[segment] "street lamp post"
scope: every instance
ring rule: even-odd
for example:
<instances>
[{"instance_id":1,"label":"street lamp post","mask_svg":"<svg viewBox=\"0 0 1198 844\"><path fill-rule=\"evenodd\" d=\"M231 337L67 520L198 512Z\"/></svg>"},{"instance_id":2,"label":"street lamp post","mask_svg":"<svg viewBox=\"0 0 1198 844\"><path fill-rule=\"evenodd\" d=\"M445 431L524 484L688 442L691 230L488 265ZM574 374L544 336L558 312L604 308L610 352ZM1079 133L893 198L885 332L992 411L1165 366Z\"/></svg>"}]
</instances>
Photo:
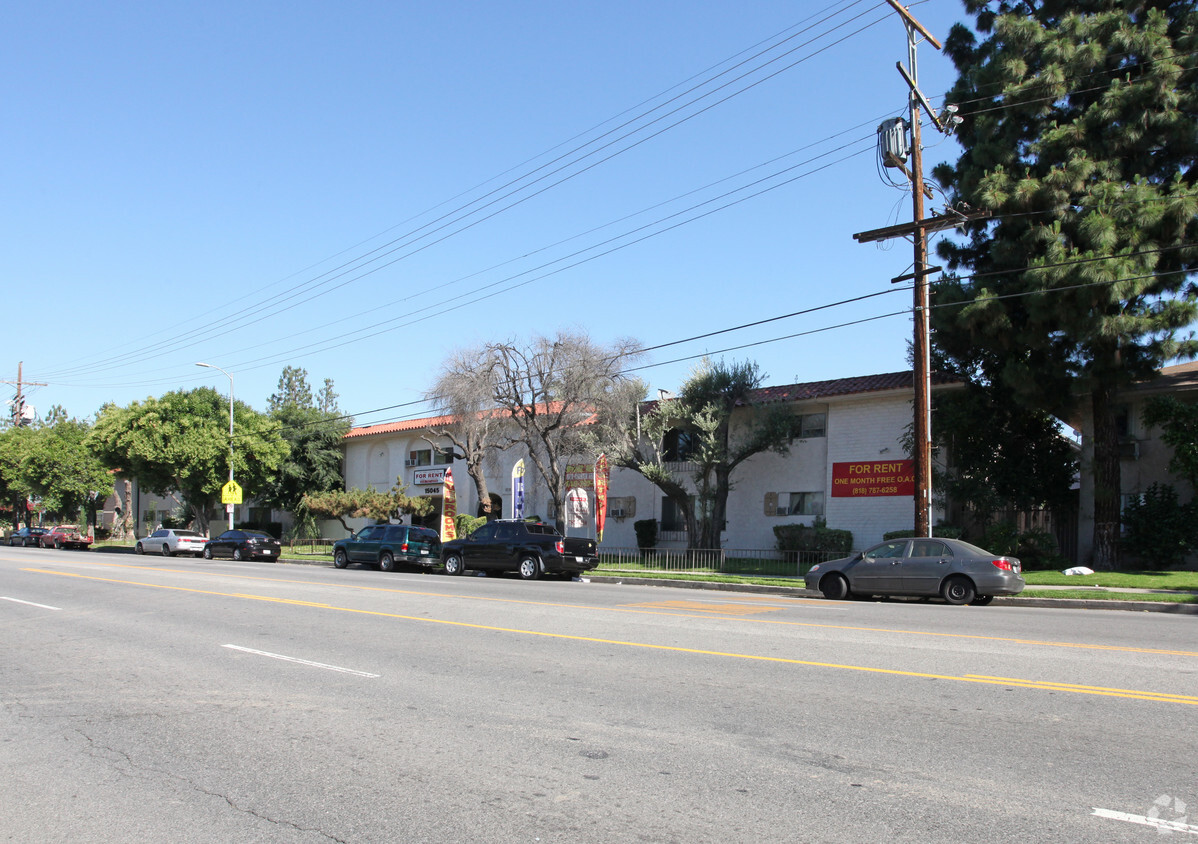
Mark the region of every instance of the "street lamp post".
<instances>
[{"instance_id":1,"label":"street lamp post","mask_svg":"<svg viewBox=\"0 0 1198 844\"><path fill-rule=\"evenodd\" d=\"M234 388L233 375L222 368L208 363L196 362L196 366L216 369L224 374L229 378L230 384L229 411L229 483L232 484L234 480L234 414ZM228 529L232 530L234 526L234 505L230 504L228 508Z\"/></svg>"}]
</instances>

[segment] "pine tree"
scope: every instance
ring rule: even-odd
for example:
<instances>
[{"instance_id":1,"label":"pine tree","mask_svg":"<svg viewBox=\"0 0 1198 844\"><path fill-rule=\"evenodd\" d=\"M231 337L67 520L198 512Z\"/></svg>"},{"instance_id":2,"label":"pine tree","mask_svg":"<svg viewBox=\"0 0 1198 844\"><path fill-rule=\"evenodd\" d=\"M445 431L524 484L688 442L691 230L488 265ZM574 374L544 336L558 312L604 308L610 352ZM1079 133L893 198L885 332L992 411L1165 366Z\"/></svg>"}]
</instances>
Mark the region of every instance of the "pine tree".
<instances>
[{"instance_id":1,"label":"pine tree","mask_svg":"<svg viewBox=\"0 0 1198 844\"><path fill-rule=\"evenodd\" d=\"M941 242L939 252L955 275L937 287L933 317L938 352L961 372L1009 387L1022 401L1065 418L1085 407L1093 417L1094 566L1111 569L1117 561L1120 483L1115 399L1119 387L1150 376L1170 358L1196 356L1198 345L1187 330L1198 312L1198 289L1190 278L1198 258L1198 17L1194 2L1119 2L1115 0L1049 0L1043 3L965 0L981 40L963 24L955 26L945 44L960 76L948 99L961 108L960 141L965 150L955 165L941 165L934 173L954 201L990 211L993 217L969 225L967 240Z\"/></svg>"}]
</instances>

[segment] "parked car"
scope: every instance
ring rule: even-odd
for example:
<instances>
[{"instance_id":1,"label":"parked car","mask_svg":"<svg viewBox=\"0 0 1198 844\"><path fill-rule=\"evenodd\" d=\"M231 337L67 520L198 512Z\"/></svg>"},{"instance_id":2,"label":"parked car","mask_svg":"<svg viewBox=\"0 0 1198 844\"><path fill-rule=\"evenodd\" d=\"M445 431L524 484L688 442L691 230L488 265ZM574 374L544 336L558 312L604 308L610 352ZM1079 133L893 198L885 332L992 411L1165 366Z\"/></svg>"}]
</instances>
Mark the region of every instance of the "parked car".
<instances>
[{"instance_id":1,"label":"parked car","mask_svg":"<svg viewBox=\"0 0 1198 844\"><path fill-rule=\"evenodd\" d=\"M169 557L178 554L192 554L198 556L202 554L208 538L195 531L162 528L155 531L150 535L136 542L135 550L136 554L151 553L160 553L164 556Z\"/></svg>"},{"instance_id":2,"label":"parked car","mask_svg":"<svg viewBox=\"0 0 1198 844\"><path fill-rule=\"evenodd\" d=\"M46 528L40 527L24 527L16 531L10 535L9 542L9 546L22 546L26 547L31 546L40 547L40 538L50 531Z\"/></svg>"},{"instance_id":3,"label":"parked car","mask_svg":"<svg viewBox=\"0 0 1198 844\"><path fill-rule=\"evenodd\" d=\"M460 575L466 569L498 571L515 571L524 579L534 579L548 573L572 576L597 567L599 561L594 540L577 537L562 537L552 525L514 520L496 520L481 526L467 537L443 543L442 560L446 575Z\"/></svg>"},{"instance_id":4,"label":"parked car","mask_svg":"<svg viewBox=\"0 0 1198 844\"><path fill-rule=\"evenodd\" d=\"M57 549L70 548L81 550L88 550L93 540L76 525L57 525L39 537L39 541L42 547L47 548L52 547Z\"/></svg>"},{"instance_id":5,"label":"parked car","mask_svg":"<svg viewBox=\"0 0 1198 844\"><path fill-rule=\"evenodd\" d=\"M441 543L439 533L428 528L406 525L381 524L368 526L346 539L339 540L333 544L333 561L336 568L345 568L352 562L377 566L384 571L393 572L399 562L428 567L440 566Z\"/></svg>"},{"instance_id":6,"label":"parked car","mask_svg":"<svg viewBox=\"0 0 1198 844\"><path fill-rule=\"evenodd\" d=\"M229 557L237 561L261 558L273 561L280 557L281 545L275 538L262 531L254 530L235 529L226 531L215 538L207 541L203 548L202 555L206 560L215 557Z\"/></svg>"},{"instance_id":7,"label":"parked car","mask_svg":"<svg viewBox=\"0 0 1198 844\"><path fill-rule=\"evenodd\" d=\"M866 597L878 595L938 596L951 604L989 605L994 596L1019 594L1025 586L1018 558L994 554L958 539L926 538L892 539L849 557L815 565L806 574L805 582L808 589L821 591L828 599L841 599L851 596Z\"/></svg>"}]
</instances>

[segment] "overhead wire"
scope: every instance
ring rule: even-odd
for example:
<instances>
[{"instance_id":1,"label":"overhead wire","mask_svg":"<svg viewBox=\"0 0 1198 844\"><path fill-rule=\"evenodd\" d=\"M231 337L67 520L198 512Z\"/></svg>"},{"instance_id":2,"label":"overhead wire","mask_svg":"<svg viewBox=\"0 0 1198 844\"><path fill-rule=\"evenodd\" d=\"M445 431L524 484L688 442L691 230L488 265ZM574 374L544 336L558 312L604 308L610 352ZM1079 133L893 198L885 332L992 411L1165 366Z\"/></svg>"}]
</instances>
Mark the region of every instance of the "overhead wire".
<instances>
[{"instance_id":1,"label":"overhead wire","mask_svg":"<svg viewBox=\"0 0 1198 844\"><path fill-rule=\"evenodd\" d=\"M347 284L365 277L446 239L516 206L627 151L731 99L824 51L873 26L881 20L874 21L822 48L758 79L700 110L686 116L644 138L639 139L620 150L573 173L482 218L465 225L447 235L375 268L362 272L347 282L331 287L327 286L351 270L355 271L380 260L411 244L404 241L413 238L418 241L472 216L504 199L508 198L564 170L568 167L594 156L618 142L632 136L696 103L700 102L762 70L805 47L863 17L869 10L803 42L734 78L649 121L555 169L548 172L482 205L477 204L507 188L528 180L531 176L596 143L604 138L641 120L682 97L698 90L752 60L769 52L773 47L764 50L707 80L692 87L648 111L581 145L524 175L516 178L472 201L394 240L345 263L302 284L294 286L261 302L258 307L265 308L277 304L283 304L279 308L263 313L259 310L251 314L243 314L229 318L217 324L174 335L171 339L151 346L133 350L89 365L69 367L65 370L47 372L49 376L60 374L78 375L105 366L112 369L111 364L140 358L151 352L161 352L164 347L177 347L183 341L198 341L224 335L244 325L247 320L265 318L290 309L298 304L295 297L316 287L324 288L315 298L341 288ZM779 44L784 44L815 26L815 24L782 40ZM435 223L443 224L423 234L417 234ZM860 4L863 0L852 0L847 8ZM816 22L822 23L839 13L834 13ZM830 9L840 4L834 4L825 8ZM367 259L371 254L376 257Z\"/></svg>"}]
</instances>

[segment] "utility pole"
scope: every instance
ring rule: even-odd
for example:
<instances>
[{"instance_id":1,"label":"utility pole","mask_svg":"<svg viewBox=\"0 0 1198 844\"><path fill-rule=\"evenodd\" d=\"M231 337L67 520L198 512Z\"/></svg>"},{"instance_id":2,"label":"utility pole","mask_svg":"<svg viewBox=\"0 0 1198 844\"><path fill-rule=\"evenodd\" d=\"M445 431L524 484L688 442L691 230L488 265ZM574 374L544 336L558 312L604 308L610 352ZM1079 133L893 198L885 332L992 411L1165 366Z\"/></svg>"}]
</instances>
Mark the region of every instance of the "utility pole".
<instances>
[{"instance_id":1,"label":"utility pole","mask_svg":"<svg viewBox=\"0 0 1198 844\"><path fill-rule=\"evenodd\" d=\"M910 235L914 244L913 275L892 280L913 279L914 415L914 528L917 536L931 536L932 476L931 406L930 401L931 384L928 276L941 268L927 265L927 235L931 232L958 226L967 219L986 215L980 212L970 215L954 213L925 219L924 199L931 194L923 180L921 138L921 106L941 131L961 120L955 116L956 106L946 106L949 119L943 122L919 89L916 50L920 35L939 50L942 44L895 0L886 1L902 17L907 35L909 72L900 61L896 67L909 86L910 152L910 171L898 160L885 162L903 170L912 183L913 223L853 234L854 238L861 243Z\"/></svg>"},{"instance_id":2,"label":"utility pole","mask_svg":"<svg viewBox=\"0 0 1198 844\"><path fill-rule=\"evenodd\" d=\"M16 381L6 380L0 380L3 384L16 385L16 396L12 403L12 426L17 427L22 426L25 406L23 391L23 386L48 386L43 382L29 382L23 380L23 360L18 365L18 373Z\"/></svg>"}]
</instances>

